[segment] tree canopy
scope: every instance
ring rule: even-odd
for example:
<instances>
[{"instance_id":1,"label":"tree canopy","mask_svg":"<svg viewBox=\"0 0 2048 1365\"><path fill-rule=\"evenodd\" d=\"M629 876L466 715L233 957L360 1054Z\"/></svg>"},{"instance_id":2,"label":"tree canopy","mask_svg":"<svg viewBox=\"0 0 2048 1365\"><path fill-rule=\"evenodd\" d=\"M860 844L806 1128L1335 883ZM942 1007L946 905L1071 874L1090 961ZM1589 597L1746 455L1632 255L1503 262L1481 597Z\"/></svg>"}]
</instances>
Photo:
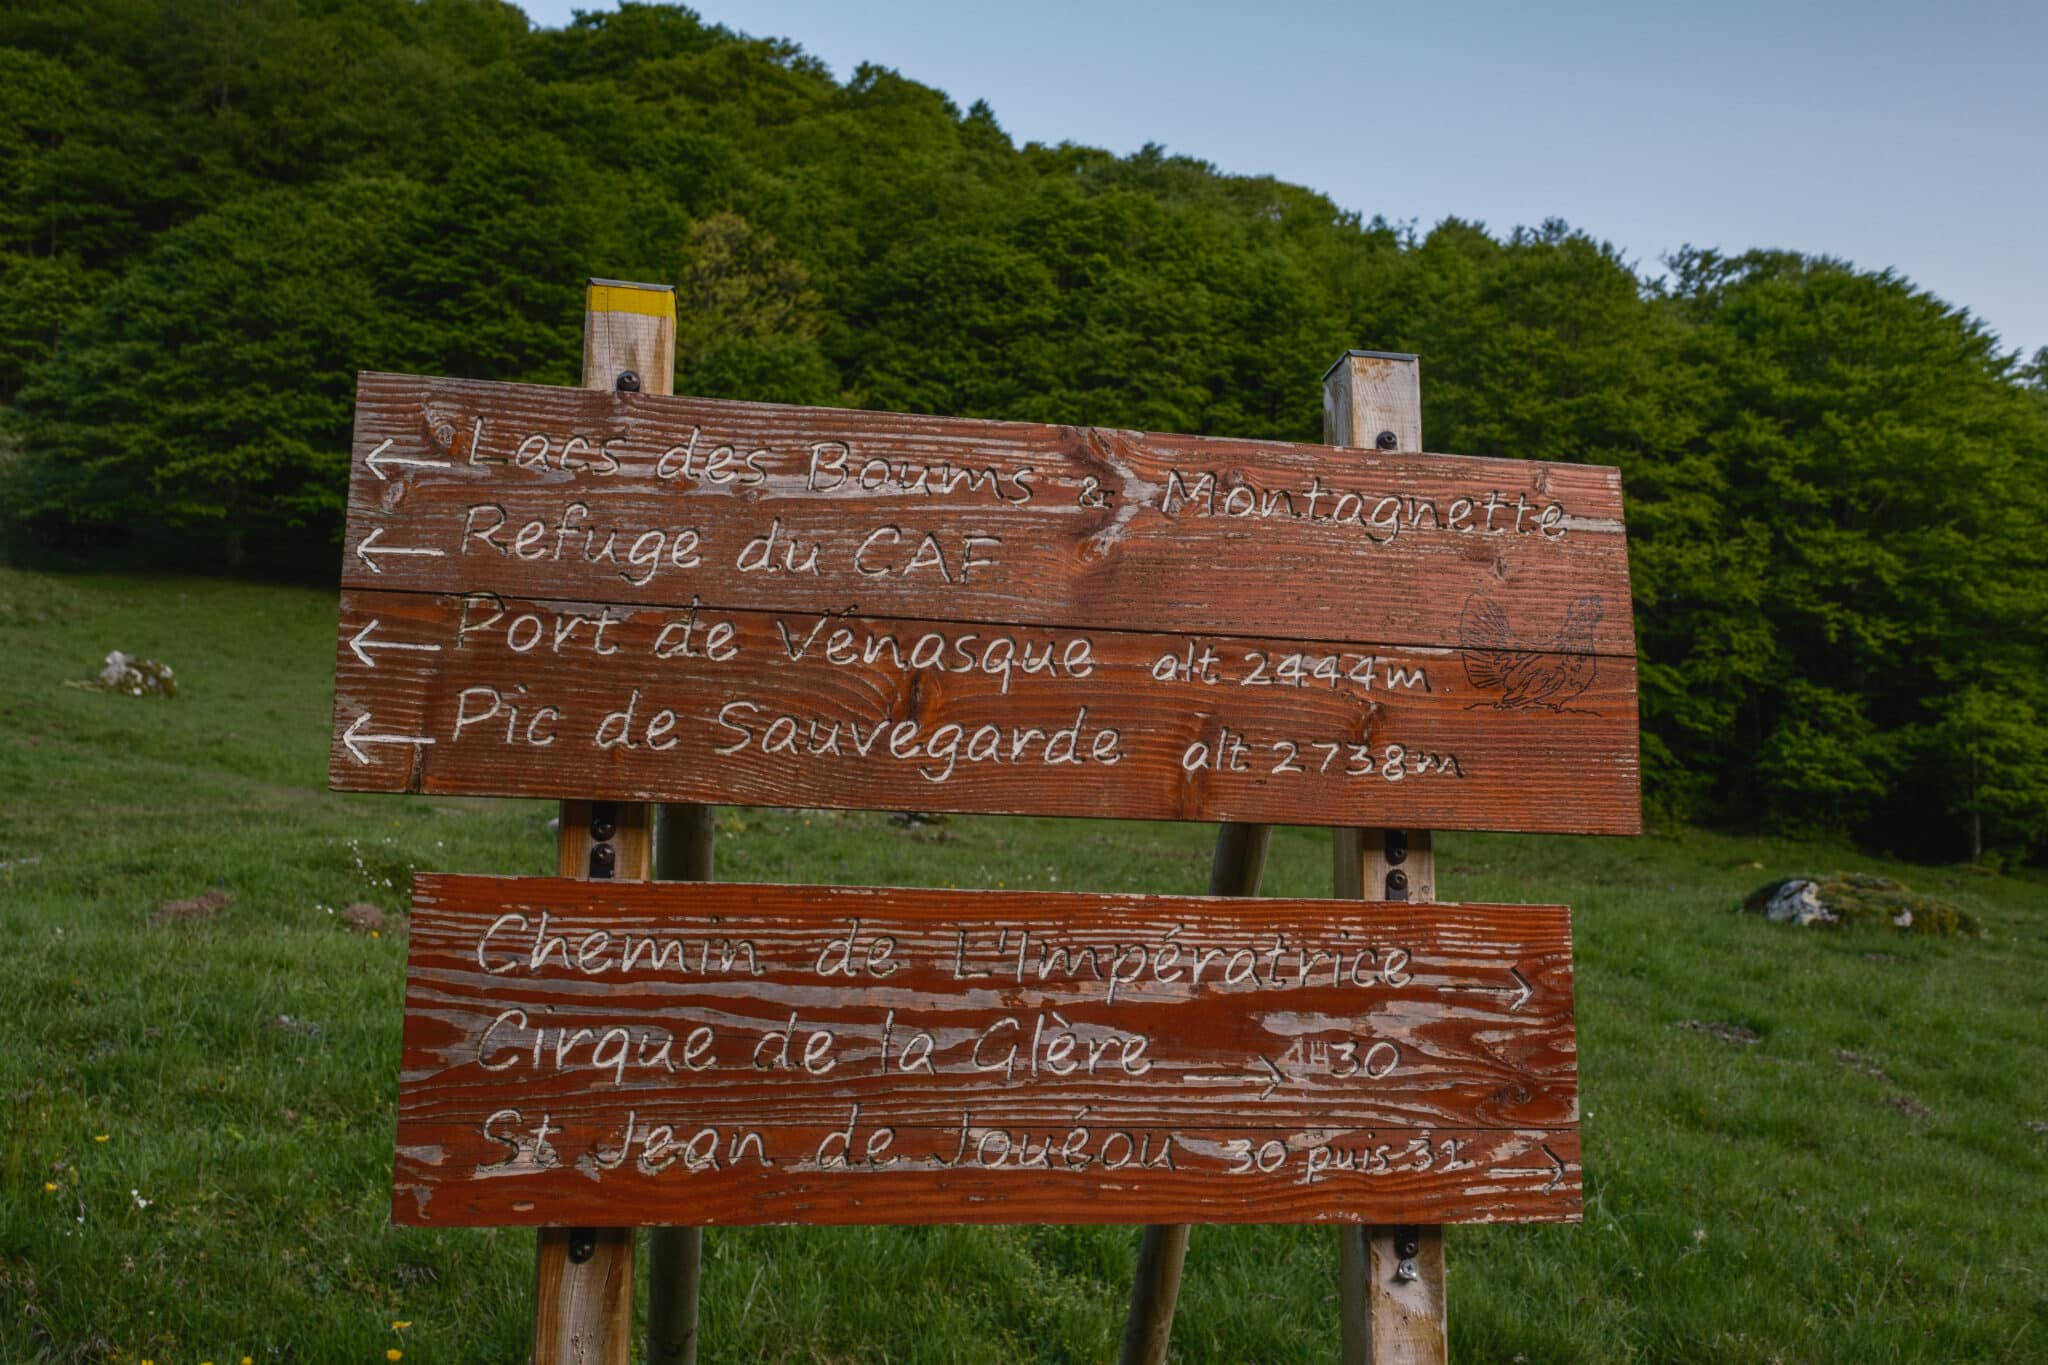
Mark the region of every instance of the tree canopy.
<instances>
[{"instance_id":1,"label":"tree canopy","mask_svg":"<svg viewBox=\"0 0 2048 1365\"><path fill-rule=\"evenodd\" d=\"M1674 817L1845 833L1912 856L2048 856L2048 353L2023 363L1971 316L1895 276L1815 255L1684 250L1652 277L1595 238L1557 222L1502 235L1452 219L1423 232L1345 213L1316 192L1149 149L1124 158L1083 146L1015 145L993 113L873 66L840 81L791 42L738 35L677 6L634 4L543 31L497 0L18 0L0 13L0 397L14 454L0 454L7 518L27 540L80 554L332 571L343 500L354 372L367 367L553 383L574 382L584 276L669 280L679 285L678 390L710 395L1307 440L1319 437L1318 373L1347 346L1419 352L1431 449L1617 464L1628 494L1648 789L1655 809Z\"/></svg>"}]
</instances>

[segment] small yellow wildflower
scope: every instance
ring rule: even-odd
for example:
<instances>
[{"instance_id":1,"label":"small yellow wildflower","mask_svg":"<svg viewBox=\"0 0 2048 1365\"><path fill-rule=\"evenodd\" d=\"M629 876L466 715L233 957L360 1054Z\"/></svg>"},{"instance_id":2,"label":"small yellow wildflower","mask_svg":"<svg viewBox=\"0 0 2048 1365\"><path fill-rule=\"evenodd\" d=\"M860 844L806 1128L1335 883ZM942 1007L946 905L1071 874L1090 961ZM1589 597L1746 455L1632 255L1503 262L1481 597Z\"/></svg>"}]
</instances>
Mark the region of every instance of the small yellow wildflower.
<instances>
[{"instance_id":1,"label":"small yellow wildflower","mask_svg":"<svg viewBox=\"0 0 2048 1365\"><path fill-rule=\"evenodd\" d=\"M403 1352L397 1348L390 1348L384 1353L388 1362L396 1362L403 1358Z\"/></svg>"},{"instance_id":2,"label":"small yellow wildflower","mask_svg":"<svg viewBox=\"0 0 2048 1365\"><path fill-rule=\"evenodd\" d=\"M93 1140L97 1143L107 1143L110 1139L110 1134L102 1134L100 1135L95 1135Z\"/></svg>"},{"instance_id":3,"label":"small yellow wildflower","mask_svg":"<svg viewBox=\"0 0 2048 1365\"><path fill-rule=\"evenodd\" d=\"M409 1328L413 1323L409 1320L395 1320L390 1324L393 1331L402 1331Z\"/></svg>"},{"instance_id":4,"label":"small yellow wildflower","mask_svg":"<svg viewBox=\"0 0 2048 1365\"><path fill-rule=\"evenodd\" d=\"M47 1181L43 1183L45 1192L55 1192L58 1188L57 1182Z\"/></svg>"},{"instance_id":5,"label":"small yellow wildflower","mask_svg":"<svg viewBox=\"0 0 2048 1365\"><path fill-rule=\"evenodd\" d=\"M374 929L370 931L370 936L374 939L381 937L380 932Z\"/></svg>"}]
</instances>

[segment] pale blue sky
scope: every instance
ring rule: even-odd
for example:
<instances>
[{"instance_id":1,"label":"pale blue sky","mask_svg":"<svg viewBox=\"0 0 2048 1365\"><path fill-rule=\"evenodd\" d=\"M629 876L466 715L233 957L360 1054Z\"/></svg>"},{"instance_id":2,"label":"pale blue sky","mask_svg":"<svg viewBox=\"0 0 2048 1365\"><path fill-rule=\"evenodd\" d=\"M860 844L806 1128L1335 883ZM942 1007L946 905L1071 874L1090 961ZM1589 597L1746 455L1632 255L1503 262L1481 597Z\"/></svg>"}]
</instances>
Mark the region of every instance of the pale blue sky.
<instances>
[{"instance_id":1,"label":"pale blue sky","mask_svg":"<svg viewBox=\"0 0 2048 1365\"><path fill-rule=\"evenodd\" d=\"M1685 242L1732 251L1766 245L1845 257L1865 268L1889 267L1985 320L2011 349L2048 346L2048 0L1933 5L1887 0L1666 5L1549 3L1247 4L1051 0L983 6L960 0L704 0L700 14L744 33L792 38L843 78L868 60L945 91L963 107L985 98L1015 141L1079 142L1127 153L1150 141L1238 173L1267 173L1323 191L1343 207L1427 226L1453 214L1500 231L1556 216L1614 243L1645 269ZM598 0L523 0L535 23L557 25Z\"/></svg>"}]
</instances>

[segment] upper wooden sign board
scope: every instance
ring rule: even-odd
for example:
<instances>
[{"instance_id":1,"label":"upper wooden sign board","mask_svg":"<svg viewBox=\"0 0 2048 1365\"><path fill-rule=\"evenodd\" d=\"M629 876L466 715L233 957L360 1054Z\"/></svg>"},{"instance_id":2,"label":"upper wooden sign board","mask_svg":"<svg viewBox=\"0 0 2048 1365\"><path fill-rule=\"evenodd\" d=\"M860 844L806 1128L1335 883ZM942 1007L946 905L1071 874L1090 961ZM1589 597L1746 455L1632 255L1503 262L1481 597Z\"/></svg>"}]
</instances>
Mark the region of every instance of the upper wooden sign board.
<instances>
[{"instance_id":1,"label":"upper wooden sign board","mask_svg":"<svg viewBox=\"0 0 2048 1365\"><path fill-rule=\"evenodd\" d=\"M415 879L398 1118L395 1219L427 1224L568 1223L1337 1221L1416 1222L1575 1219L1580 1205L1569 920L1563 908L422 876Z\"/></svg>"},{"instance_id":2,"label":"upper wooden sign board","mask_svg":"<svg viewBox=\"0 0 2048 1365\"><path fill-rule=\"evenodd\" d=\"M1639 829L1634 655L1619 475L1613 469L369 374L361 377L345 546L332 779L339 789L1631 834Z\"/></svg>"}]
</instances>

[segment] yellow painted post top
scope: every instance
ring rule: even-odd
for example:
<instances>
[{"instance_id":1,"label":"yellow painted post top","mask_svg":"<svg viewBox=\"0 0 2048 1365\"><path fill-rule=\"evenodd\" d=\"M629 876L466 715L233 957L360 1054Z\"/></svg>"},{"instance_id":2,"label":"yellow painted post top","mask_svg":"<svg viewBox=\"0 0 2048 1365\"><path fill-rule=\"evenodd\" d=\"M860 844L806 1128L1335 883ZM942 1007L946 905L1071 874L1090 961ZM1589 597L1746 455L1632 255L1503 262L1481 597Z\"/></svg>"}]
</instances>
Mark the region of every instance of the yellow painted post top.
<instances>
[{"instance_id":1,"label":"yellow painted post top","mask_svg":"<svg viewBox=\"0 0 2048 1365\"><path fill-rule=\"evenodd\" d=\"M586 311L631 313L673 320L676 312L673 286L592 278L588 282Z\"/></svg>"}]
</instances>

